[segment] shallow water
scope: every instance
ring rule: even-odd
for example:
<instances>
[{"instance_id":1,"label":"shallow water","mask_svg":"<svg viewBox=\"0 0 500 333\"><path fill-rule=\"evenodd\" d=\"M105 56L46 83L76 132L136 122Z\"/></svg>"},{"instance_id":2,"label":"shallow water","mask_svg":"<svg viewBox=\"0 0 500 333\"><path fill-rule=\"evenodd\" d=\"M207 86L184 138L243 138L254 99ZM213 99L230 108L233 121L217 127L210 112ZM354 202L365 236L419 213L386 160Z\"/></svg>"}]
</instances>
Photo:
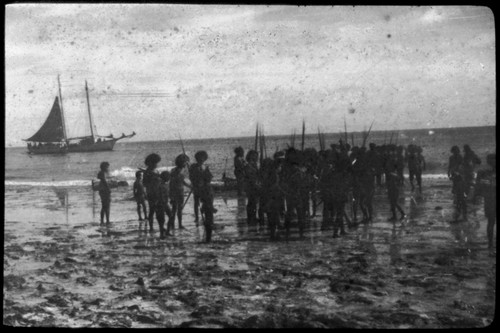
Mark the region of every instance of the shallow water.
<instances>
[{"instance_id":1,"label":"shallow water","mask_svg":"<svg viewBox=\"0 0 500 333\"><path fill-rule=\"evenodd\" d=\"M88 188L32 188L23 192L6 188L4 235L4 324L20 326L173 327L180 325L194 327L307 327L400 328L483 327L493 320L496 284L496 257L491 257L487 249L484 213L480 204L467 222L451 223L453 211L448 180L428 179L421 197L405 190L401 203L408 215L405 220L394 223L386 221L390 215L385 190L378 189L375 200L375 217L373 223L349 229L347 235L333 240L331 227L321 231L321 206L318 217L308 220L304 239L299 239L295 223L289 242L285 241L282 228L280 241L270 242L267 228L246 223L245 200L232 193L224 193L216 197L216 228L211 245L203 243L203 228L194 226L191 199L184 211L184 231L175 230L175 237L160 241L156 225L154 234L145 230L145 223L137 221L135 203L129 200L131 188L118 188L112 193L111 221L109 226L99 224L100 201L97 194ZM136 284L140 277L145 286Z\"/></svg>"}]
</instances>

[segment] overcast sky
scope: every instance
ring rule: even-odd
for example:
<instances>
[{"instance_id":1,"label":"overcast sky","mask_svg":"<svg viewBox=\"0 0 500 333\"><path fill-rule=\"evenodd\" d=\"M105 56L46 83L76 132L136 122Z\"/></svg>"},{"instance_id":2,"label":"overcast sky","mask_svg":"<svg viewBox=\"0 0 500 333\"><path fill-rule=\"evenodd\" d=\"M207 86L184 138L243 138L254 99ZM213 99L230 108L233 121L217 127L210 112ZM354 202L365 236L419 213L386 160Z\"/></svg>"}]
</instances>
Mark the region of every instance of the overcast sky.
<instances>
[{"instance_id":1,"label":"overcast sky","mask_svg":"<svg viewBox=\"0 0 500 333\"><path fill-rule=\"evenodd\" d=\"M89 133L84 85L88 80L91 108L98 133L104 135L137 132L136 141L178 139L179 132L185 139L254 135L256 121L264 124L266 134L290 134L294 127L299 132L304 118L308 132L316 132L319 125L325 133L342 131L344 115L350 130L363 130L374 120L373 130L495 125L496 84L494 14L486 7L463 6L449 7L339 7L251 6L75 4L15 4L6 7L5 33L6 117L6 145L23 145L22 141L35 133L47 117L57 92L57 74L61 75L62 91L68 134L74 136Z\"/></svg>"}]
</instances>

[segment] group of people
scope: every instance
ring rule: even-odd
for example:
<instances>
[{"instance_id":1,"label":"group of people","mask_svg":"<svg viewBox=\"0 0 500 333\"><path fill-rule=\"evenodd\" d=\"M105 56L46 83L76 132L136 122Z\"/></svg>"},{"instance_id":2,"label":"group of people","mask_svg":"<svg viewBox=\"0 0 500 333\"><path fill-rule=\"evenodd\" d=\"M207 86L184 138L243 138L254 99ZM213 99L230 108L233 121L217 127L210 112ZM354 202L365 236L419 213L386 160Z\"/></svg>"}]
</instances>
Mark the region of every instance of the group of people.
<instances>
[{"instance_id":1,"label":"group of people","mask_svg":"<svg viewBox=\"0 0 500 333\"><path fill-rule=\"evenodd\" d=\"M151 232L154 228L154 218L158 222L161 240L172 235L175 228L175 218L177 217L179 229L185 229L182 224L183 208L192 192L194 198L195 214L195 224L199 225L199 216L202 215L205 231L205 240L210 243L213 229L213 214L217 212L213 205L213 190L211 186L212 175L208 166L204 164L208 158L206 151L199 151L194 155L196 163L190 165L190 158L185 154L178 155L175 160L175 167L170 171L158 172L157 167L162 158L156 153L148 155L145 160L146 169L141 169L136 172L136 180L133 186L133 193L137 206L137 213L140 221L147 220ZM109 162L103 162L97 179L100 179L99 192L102 204L101 218L102 225L106 216L106 222L109 223L110 190L106 177L109 170ZM185 186L189 188L191 192L185 201L184 197ZM167 217L167 227L164 226Z\"/></svg>"},{"instance_id":2,"label":"group of people","mask_svg":"<svg viewBox=\"0 0 500 333\"><path fill-rule=\"evenodd\" d=\"M452 192L454 195L454 203L458 209L456 209L455 222L462 215L463 220L467 220L467 199L469 198L471 202L475 204L479 196L484 197L484 210L487 221L487 230L488 244L489 248L493 248L493 232L496 221L496 154L489 154L486 158L489 169L480 170L476 175L475 170L481 163L480 159L467 144L463 146L463 156L458 145L451 148L451 155L449 159L447 175L452 182Z\"/></svg>"},{"instance_id":3,"label":"group of people","mask_svg":"<svg viewBox=\"0 0 500 333\"><path fill-rule=\"evenodd\" d=\"M238 195L247 195L247 223L265 225L266 218L272 241L278 238L277 230L283 220L287 238L289 237L293 220L297 220L299 236L303 238L306 218L316 216L317 208L322 203L322 229L333 225L333 237L346 234L346 227L357 223L358 208L362 214L361 222L371 222L373 217L373 199L377 185L382 187L384 178L392 215L391 220L404 219L406 214L398 202L400 190L404 183L404 168L408 168L411 191L415 191L414 180L416 180L418 191L422 193L422 172L427 168L420 146L411 144L406 147L392 144L377 145L370 142L369 148L353 146L340 140L338 144L332 144L329 149L318 151L314 148L298 149L291 147L283 151L276 151L273 158L264 158L255 150L249 150L246 154L242 147L235 148L234 166ZM210 242L213 229L215 208L213 204L214 196L211 181L213 177L207 165L208 155L206 151L198 151L195 155L195 163L191 164L188 156L182 153L176 157L174 170L159 173L156 168L162 157L154 153L147 156L145 160L146 169L137 170L133 191L139 220L147 219L151 231L155 216L159 226L161 239L172 235L176 216L179 229L183 229L182 220L184 206L192 193L194 201L195 222L198 227L201 217L205 230L205 241ZM475 179L474 168L482 162L466 144L463 157L457 145L451 149L452 155L449 160L448 175L453 182L455 202L466 220L467 213L465 200L474 186L474 199L482 195L485 199L485 213L488 219L488 239L491 248L493 236L493 228L496 221L496 173L495 154L488 155L487 161L492 169L480 171ZM105 176L109 168L109 163L103 161L98 177L101 181L99 193L102 201L101 220L109 222L110 191ZM345 211L347 205L351 205L352 212L351 219ZM185 187L191 190L185 199Z\"/></svg>"},{"instance_id":4,"label":"group of people","mask_svg":"<svg viewBox=\"0 0 500 333\"><path fill-rule=\"evenodd\" d=\"M414 190L413 180L416 179L419 191L422 191L422 173L425 168L425 160L422 154L422 147L410 144L407 149L393 144L383 145L370 144L368 149L347 144L340 140L338 144L332 144L330 149L317 151L314 147L301 150L290 147L284 151L277 151L272 158L260 158L260 167L258 167L259 155L256 150L249 150L245 157L243 147L237 147L234 151L234 173L237 180L239 196L245 191L247 198L247 223L259 222L263 224L266 215L272 239L276 239L276 229L283 217L287 238L290 233L291 222L296 215L298 224L299 236L303 237L306 216L314 217L319 203L323 202L323 226L333 225L333 238L346 233L345 223L357 223L357 209L361 209L363 222L371 222L373 215L373 198L376 186L381 186L384 175L392 214L391 221L397 221L396 209L400 214L400 220L406 216L402 207L398 204L399 190L404 181L404 168L408 165L412 190ZM345 205L352 203L353 221L345 213Z\"/></svg>"}]
</instances>

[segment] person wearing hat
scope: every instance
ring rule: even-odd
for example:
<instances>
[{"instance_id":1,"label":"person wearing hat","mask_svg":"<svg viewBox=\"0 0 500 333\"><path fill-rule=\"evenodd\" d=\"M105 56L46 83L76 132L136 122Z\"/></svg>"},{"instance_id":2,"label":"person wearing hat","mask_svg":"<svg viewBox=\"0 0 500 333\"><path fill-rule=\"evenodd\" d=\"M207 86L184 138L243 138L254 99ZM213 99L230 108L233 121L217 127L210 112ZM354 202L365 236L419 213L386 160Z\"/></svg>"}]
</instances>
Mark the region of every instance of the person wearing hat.
<instances>
[{"instance_id":1,"label":"person wearing hat","mask_svg":"<svg viewBox=\"0 0 500 333\"><path fill-rule=\"evenodd\" d=\"M487 219L487 229L488 247L491 251L493 248L494 227L496 223L496 154L488 154L486 160L491 169L488 170L480 170L477 175L475 195L484 197L484 212Z\"/></svg>"}]
</instances>

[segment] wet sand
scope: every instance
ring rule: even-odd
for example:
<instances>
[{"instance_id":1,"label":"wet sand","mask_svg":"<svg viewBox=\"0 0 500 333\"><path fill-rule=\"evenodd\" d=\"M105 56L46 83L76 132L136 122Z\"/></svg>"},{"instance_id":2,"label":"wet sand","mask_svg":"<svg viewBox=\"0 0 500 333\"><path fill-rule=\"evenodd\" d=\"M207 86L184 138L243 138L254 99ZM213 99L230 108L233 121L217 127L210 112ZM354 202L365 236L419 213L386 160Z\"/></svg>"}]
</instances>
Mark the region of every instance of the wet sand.
<instances>
[{"instance_id":1,"label":"wet sand","mask_svg":"<svg viewBox=\"0 0 500 333\"><path fill-rule=\"evenodd\" d=\"M383 328L459 328L488 326L494 318L496 282L496 256L491 256L487 248L486 225L482 204L470 208L469 221L454 222L450 182L445 179L426 179L422 196L412 195L407 184L402 202L408 215L404 221L388 222L390 215L385 190L378 190L375 202L375 219L372 223L348 230L348 235L332 239L333 229L321 230L321 206L317 217L308 220L305 240L299 240L296 225L289 241L270 242L267 228L248 226L245 220L245 200L238 199L233 191L216 196L216 228L211 245L203 243L203 228L194 226L191 199L184 210L184 231L175 230L175 237L160 241L157 223L155 233L145 231L145 225L136 220L135 203L129 200L131 188L114 190L110 226L100 226L98 220L100 204L88 189L71 189L56 198L49 196L50 189L6 191L6 196L19 200L20 208L5 207L4 242L4 325L75 327L256 327Z\"/></svg>"}]
</instances>

